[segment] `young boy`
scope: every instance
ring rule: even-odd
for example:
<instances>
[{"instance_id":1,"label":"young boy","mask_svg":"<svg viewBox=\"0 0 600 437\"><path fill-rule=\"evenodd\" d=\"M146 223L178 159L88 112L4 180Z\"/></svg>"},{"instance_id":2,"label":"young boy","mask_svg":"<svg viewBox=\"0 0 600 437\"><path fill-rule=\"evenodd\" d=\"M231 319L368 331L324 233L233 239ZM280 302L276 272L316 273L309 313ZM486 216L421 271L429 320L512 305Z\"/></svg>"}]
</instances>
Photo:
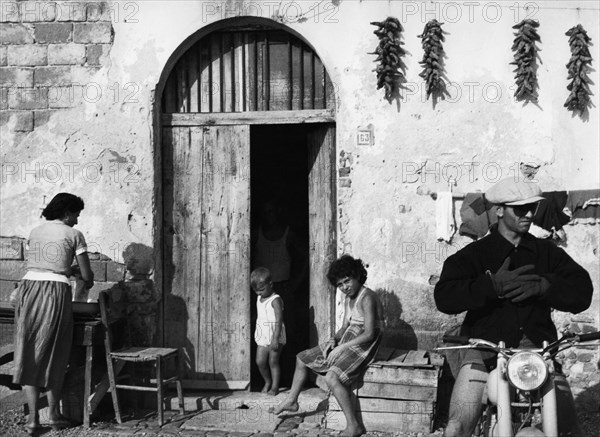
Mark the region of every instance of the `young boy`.
<instances>
[{"instance_id":1,"label":"young boy","mask_svg":"<svg viewBox=\"0 0 600 437\"><path fill-rule=\"evenodd\" d=\"M272 395L278 395L281 372L279 361L282 348L286 341L285 327L283 323L283 302L281 297L274 292L270 271L262 266L252 271L250 277L251 287L257 295L257 319L254 339L257 344L256 361L261 375L265 382L262 392Z\"/></svg>"}]
</instances>

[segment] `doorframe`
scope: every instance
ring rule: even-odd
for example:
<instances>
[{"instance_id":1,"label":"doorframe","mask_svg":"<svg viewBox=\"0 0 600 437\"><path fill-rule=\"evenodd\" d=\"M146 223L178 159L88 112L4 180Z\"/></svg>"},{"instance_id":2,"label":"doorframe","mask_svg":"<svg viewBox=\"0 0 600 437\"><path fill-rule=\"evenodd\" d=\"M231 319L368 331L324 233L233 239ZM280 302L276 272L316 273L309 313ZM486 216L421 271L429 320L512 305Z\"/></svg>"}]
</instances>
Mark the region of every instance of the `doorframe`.
<instances>
[{"instance_id":1,"label":"doorframe","mask_svg":"<svg viewBox=\"0 0 600 437\"><path fill-rule=\"evenodd\" d=\"M299 38L318 55L314 47L296 31L269 19L253 17L239 17L222 20L202 28L189 37L173 52L162 71L153 96L152 132L154 176L153 205L154 212L153 231L154 235L153 242L156 263L154 272L155 288L160 303L157 309L156 343L164 347L165 338L164 321L164 244L163 221L164 212L162 183L163 179L163 148L162 129L167 126L232 125L254 125L324 123L332 123L335 130L336 122L336 109L269 111L258 111L231 113L184 113L162 114L162 95L168 78L178 59L199 40L212 32L225 28L237 28L246 26L267 25L272 28L283 30ZM337 211L336 166L335 157L332 164L331 184L334 188L330 194L329 202L333 211ZM329 331L326 335L331 335L335 327L335 297L333 293L329 310L326 317ZM330 250L337 254L337 235L335 235ZM329 70L321 58L325 71ZM333 225L337 214L333 214ZM311 337L311 343L317 341ZM337 149L336 143L333 149ZM320 290L321 294L326 290Z\"/></svg>"},{"instance_id":2,"label":"doorframe","mask_svg":"<svg viewBox=\"0 0 600 437\"><path fill-rule=\"evenodd\" d=\"M317 109L313 110L299 110L265 111L233 112L219 113L182 113L162 114L161 118L162 126L171 126L176 127L206 125L208 126L219 125L257 125L290 124L325 123L335 123L335 111L332 109Z\"/></svg>"}]
</instances>

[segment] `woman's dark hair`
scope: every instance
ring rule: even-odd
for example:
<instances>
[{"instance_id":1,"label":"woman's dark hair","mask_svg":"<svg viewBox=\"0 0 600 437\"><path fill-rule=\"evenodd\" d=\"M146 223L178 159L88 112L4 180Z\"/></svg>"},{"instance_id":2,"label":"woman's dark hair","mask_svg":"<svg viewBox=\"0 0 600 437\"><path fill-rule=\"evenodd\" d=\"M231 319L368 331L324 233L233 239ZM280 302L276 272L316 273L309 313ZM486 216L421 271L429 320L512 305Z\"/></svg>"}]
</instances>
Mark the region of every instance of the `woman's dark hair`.
<instances>
[{"instance_id":1,"label":"woman's dark hair","mask_svg":"<svg viewBox=\"0 0 600 437\"><path fill-rule=\"evenodd\" d=\"M59 193L52 199L42 212L42 216L49 220L62 219L68 213L77 213L84 209L84 201L78 196L68 193Z\"/></svg>"},{"instance_id":2,"label":"woman's dark hair","mask_svg":"<svg viewBox=\"0 0 600 437\"><path fill-rule=\"evenodd\" d=\"M338 260L333 261L329 267L327 274L327 278L332 285L336 286L339 280L347 277L351 277L357 280L362 285L366 282L367 276L366 266L361 259L355 259L349 255L342 255Z\"/></svg>"}]
</instances>

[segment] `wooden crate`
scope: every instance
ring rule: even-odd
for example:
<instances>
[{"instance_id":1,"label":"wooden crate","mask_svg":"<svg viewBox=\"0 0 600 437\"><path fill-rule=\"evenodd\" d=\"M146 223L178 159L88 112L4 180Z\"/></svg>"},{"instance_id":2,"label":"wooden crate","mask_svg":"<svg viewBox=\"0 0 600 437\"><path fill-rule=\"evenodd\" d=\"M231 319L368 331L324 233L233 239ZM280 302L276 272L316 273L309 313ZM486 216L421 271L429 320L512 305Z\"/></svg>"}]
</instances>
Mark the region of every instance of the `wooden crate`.
<instances>
[{"instance_id":1,"label":"wooden crate","mask_svg":"<svg viewBox=\"0 0 600 437\"><path fill-rule=\"evenodd\" d=\"M367 369L361 380L356 382L352 388L356 398L356 410L367 430L387 432L397 431L408 432L431 432L435 413L438 384L443 364L443 357L435 353L424 351L410 351L381 348L376 359ZM329 409L326 419L328 428L343 430L346 426L346 421L340 407L334 397L330 396Z\"/></svg>"}]
</instances>

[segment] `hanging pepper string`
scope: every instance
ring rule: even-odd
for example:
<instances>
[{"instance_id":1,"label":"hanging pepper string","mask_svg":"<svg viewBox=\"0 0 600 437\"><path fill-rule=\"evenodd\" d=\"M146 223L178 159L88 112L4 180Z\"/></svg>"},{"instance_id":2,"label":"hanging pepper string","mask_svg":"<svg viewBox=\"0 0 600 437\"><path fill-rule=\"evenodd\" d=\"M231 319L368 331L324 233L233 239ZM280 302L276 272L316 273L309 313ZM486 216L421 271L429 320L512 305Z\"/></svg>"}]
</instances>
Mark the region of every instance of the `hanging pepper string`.
<instances>
[{"instance_id":1,"label":"hanging pepper string","mask_svg":"<svg viewBox=\"0 0 600 437\"><path fill-rule=\"evenodd\" d=\"M541 62L538 53L540 50L536 43L542 41L537 31L539 24L536 20L526 19L512 27L517 30L513 45L511 49L514 53L514 61L509 63L516 66L514 71L517 88L514 95L517 101L524 101L526 105L528 102L538 103L538 91L539 87L537 78L538 60Z\"/></svg>"},{"instance_id":2,"label":"hanging pepper string","mask_svg":"<svg viewBox=\"0 0 600 437\"><path fill-rule=\"evenodd\" d=\"M372 22L370 23L378 28L373 32L379 37L379 42L378 46L373 54L378 56L374 62L380 63L374 70L377 74L377 89L385 88L385 98L391 104L395 99L398 111L400 110L401 90L407 89L404 85L406 82L405 74L406 70L406 66L402 59L406 52L402 47L401 34L404 30L398 19L394 17L388 17L384 22Z\"/></svg>"},{"instance_id":3,"label":"hanging pepper string","mask_svg":"<svg viewBox=\"0 0 600 437\"><path fill-rule=\"evenodd\" d=\"M594 82L588 77L592 69L591 65L592 59L589 49L591 43L591 39L580 23L567 31L565 35L569 36L569 44L571 53L571 57L566 66L568 71L568 75L567 79L571 81L566 88L571 92L563 105L575 115L585 116L589 108L593 106L591 99L592 94L590 86Z\"/></svg>"},{"instance_id":4,"label":"hanging pepper string","mask_svg":"<svg viewBox=\"0 0 600 437\"><path fill-rule=\"evenodd\" d=\"M434 106L439 98L443 100L450 95L446 88L444 59L445 55L443 44L445 40L444 34L448 34L440 28L443 24L434 19L428 22L425 26L422 34L417 36L422 39L422 47L424 51L423 60L418 62L423 66L423 71L418 75L425 80L427 96L428 100L432 95Z\"/></svg>"}]
</instances>

